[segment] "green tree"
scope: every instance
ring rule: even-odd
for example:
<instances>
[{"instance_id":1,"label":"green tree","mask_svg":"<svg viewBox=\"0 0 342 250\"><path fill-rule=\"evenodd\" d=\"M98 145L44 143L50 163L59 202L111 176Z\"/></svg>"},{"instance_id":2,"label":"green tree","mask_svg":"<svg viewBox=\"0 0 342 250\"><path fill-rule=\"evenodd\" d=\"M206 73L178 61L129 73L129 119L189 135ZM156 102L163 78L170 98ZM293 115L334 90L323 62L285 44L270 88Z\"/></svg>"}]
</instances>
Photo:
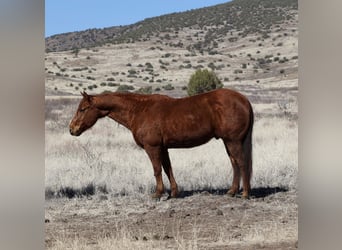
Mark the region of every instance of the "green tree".
<instances>
[{"instance_id":1,"label":"green tree","mask_svg":"<svg viewBox=\"0 0 342 250\"><path fill-rule=\"evenodd\" d=\"M212 71L205 69L204 70L198 69L191 77L189 82L187 91L189 96L190 96L210 91L215 89L222 88L223 86L222 82L218 79L217 75Z\"/></svg>"}]
</instances>

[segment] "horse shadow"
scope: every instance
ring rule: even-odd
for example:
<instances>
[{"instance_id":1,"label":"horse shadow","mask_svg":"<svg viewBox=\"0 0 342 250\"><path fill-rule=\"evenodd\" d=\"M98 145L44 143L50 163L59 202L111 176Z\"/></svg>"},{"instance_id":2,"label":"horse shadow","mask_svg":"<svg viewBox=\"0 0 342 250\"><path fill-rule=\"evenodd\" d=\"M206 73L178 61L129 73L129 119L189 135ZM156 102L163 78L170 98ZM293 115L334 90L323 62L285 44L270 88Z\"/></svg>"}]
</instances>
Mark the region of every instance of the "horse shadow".
<instances>
[{"instance_id":1,"label":"horse shadow","mask_svg":"<svg viewBox=\"0 0 342 250\"><path fill-rule=\"evenodd\" d=\"M220 196L227 195L227 189L211 189L206 188L202 189L198 189L189 191L185 191L185 190L179 192L177 198L184 198L192 196L198 194L207 195L211 194L212 195L218 195ZM251 190L250 197L253 198L264 198L271 195L282 192L287 192L288 190L287 188L281 187L258 187L260 188L255 188ZM236 196L239 197L239 195Z\"/></svg>"}]
</instances>

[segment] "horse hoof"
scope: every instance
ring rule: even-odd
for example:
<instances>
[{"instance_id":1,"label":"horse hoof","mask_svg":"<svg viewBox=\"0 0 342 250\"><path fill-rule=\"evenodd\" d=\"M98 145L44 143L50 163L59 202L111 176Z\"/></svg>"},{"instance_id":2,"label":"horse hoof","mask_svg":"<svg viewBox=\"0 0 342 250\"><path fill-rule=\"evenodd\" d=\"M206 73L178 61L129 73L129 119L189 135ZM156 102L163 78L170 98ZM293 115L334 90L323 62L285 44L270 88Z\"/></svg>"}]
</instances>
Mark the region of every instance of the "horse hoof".
<instances>
[{"instance_id":1,"label":"horse hoof","mask_svg":"<svg viewBox=\"0 0 342 250\"><path fill-rule=\"evenodd\" d=\"M235 191L229 190L227 193L227 195L231 197L235 197L236 196L236 192Z\"/></svg>"},{"instance_id":2,"label":"horse hoof","mask_svg":"<svg viewBox=\"0 0 342 250\"><path fill-rule=\"evenodd\" d=\"M178 192L171 192L171 194L170 198L177 198L178 196Z\"/></svg>"},{"instance_id":3,"label":"horse hoof","mask_svg":"<svg viewBox=\"0 0 342 250\"><path fill-rule=\"evenodd\" d=\"M161 194L155 193L151 195L152 200L154 200L159 201L162 196Z\"/></svg>"},{"instance_id":4,"label":"horse hoof","mask_svg":"<svg viewBox=\"0 0 342 250\"><path fill-rule=\"evenodd\" d=\"M250 199L250 198L249 194L242 194L241 197L243 199Z\"/></svg>"}]
</instances>

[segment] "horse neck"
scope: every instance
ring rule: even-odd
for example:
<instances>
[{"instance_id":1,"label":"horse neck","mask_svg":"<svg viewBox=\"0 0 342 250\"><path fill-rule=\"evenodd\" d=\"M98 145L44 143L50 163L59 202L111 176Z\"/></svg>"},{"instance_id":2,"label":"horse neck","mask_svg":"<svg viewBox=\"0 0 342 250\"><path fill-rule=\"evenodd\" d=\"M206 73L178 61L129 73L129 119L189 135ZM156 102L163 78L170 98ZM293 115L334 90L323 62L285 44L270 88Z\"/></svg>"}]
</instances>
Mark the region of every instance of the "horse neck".
<instances>
[{"instance_id":1,"label":"horse neck","mask_svg":"<svg viewBox=\"0 0 342 250\"><path fill-rule=\"evenodd\" d=\"M108 95L98 96L95 99L96 106L101 110L108 111L107 116L112 119L129 129L131 128L131 122L134 118L136 112L134 112L139 105L139 100L132 95L126 94L116 93L112 95Z\"/></svg>"}]
</instances>

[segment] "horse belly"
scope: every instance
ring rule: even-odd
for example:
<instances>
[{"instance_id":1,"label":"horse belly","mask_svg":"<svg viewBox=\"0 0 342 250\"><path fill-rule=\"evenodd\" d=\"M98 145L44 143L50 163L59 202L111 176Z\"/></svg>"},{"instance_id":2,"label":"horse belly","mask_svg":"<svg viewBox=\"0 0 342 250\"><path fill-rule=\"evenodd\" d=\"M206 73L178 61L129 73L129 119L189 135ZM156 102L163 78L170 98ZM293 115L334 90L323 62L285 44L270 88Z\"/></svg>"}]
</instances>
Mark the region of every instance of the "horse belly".
<instances>
[{"instance_id":1,"label":"horse belly","mask_svg":"<svg viewBox=\"0 0 342 250\"><path fill-rule=\"evenodd\" d=\"M163 136L163 140L164 146L175 148L186 148L198 146L203 144L207 142L214 137L214 133L212 128L210 124L206 123L184 122L184 120L178 123L174 122L173 124L169 124L168 129L164 131Z\"/></svg>"}]
</instances>

